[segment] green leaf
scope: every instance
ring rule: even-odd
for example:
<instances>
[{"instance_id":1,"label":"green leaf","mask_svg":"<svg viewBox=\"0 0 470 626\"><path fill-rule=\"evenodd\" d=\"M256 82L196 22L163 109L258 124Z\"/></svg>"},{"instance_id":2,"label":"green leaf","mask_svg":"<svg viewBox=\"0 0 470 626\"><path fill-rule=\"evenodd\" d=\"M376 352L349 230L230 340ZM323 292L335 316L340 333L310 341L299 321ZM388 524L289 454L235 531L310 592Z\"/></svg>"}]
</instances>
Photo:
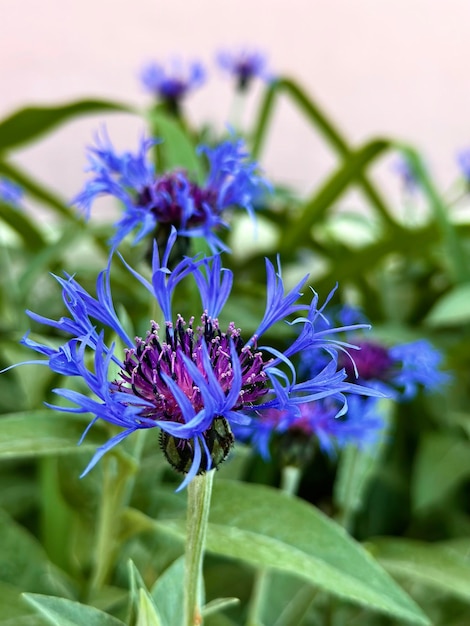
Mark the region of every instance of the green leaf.
<instances>
[{"instance_id":1,"label":"green leaf","mask_svg":"<svg viewBox=\"0 0 470 626\"><path fill-rule=\"evenodd\" d=\"M312 98L308 96L298 84L288 78L281 78L271 83L266 91L255 126L252 149L253 155L257 157L267 132L269 122L273 112L275 100L284 91L330 145L342 160L347 160L354 151L340 131L332 121ZM360 186L365 196L383 220L391 226L396 228L397 224L385 202L376 188L367 178L363 172L358 172L356 181Z\"/></svg>"},{"instance_id":2,"label":"green leaf","mask_svg":"<svg viewBox=\"0 0 470 626\"><path fill-rule=\"evenodd\" d=\"M159 156L162 161L159 165L160 169L170 169L181 168L186 170L195 178L197 182L202 182L204 174L201 162L196 153L196 148L188 134L178 121L158 110L154 110L149 113L149 120L152 126L155 136L163 140L163 142L157 146Z\"/></svg>"},{"instance_id":3,"label":"green leaf","mask_svg":"<svg viewBox=\"0 0 470 626\"><path fill-rule=\"evenodd\" d=\"M418 607L363 548L349 537L343 529L306 502L273 489L258 485L225 481L216 481L213 493L213 500L207 538L207 550L229 557L240 559L260 568L271 568L292 573L337 596L418 624L430 624L428 620ZM184 538L184 521L174 520L162 520L157 522L157 527Z\"/></svg>"},{"instance_id":4,"label":"green leaf","mask_svg":"<svg viewBox=\"0 0 470 626\"><path fill-rule=\"evenodd\" d=\"M371 545L373 553L390 573L428 586L459 597L470 602L470 561L464 552L460 552L445 544L427 544L422 542L405 539L385 538L372 539Z\"/></svg>"},{"instance_id":5,"label":"green leaf","mask_svg":"<svg viewBox=\"0 0 470 626\"><path fill-rule=\"evenodd\" d=\"M37 540L25 529L4 513L0 511L0 581L13 585L20 590L44 593L53 593L70 596L73 592L65 575L49 561L44 550Z\"/></svg>"},{"instance_id":6,"label":"green leaf","mask_svg":"<svg viewBox=\"0 0 470 626\"><path fill-rule=\"evenodd\" d=\"M218 598L209 602L203 607L202 612L203 617L206 618L211 615L218 613L224 609L231 607L239 603L241 601L235 597L229 597L227 598Z\"/></svg>"},{"instance_id":7,"label":"green leaf","mask_svg":"<svg viewBox=\"0 0 470 626\"><path fill-rule=\"evenodd\" d=\"M51 624L55 626L125 626L124 622L106 613L95 608L65 599L52 596L26 593L24 596L25 600L37 610Z\"/></svg>"},{"instance_id":8,"label":"green leaf","mask_svg":"<svg viewBox=\"0 0 470 626\"><path fill-rule=\"evenodd\" d=\"M379 441L377 441L372 449L360 449L353 445L348 446L342 450L340 454L337 474L334 487L334 500L340 512L341 522L345 528L349 530L349 524L356 513L362 509L365 494L371 479L379 469L388 438L384 423L384 431ZM393 404L389 401L383 400L380 404L380 413L389 424L390 422L390 414Z\"/></svg>"},{"instance_id":9,"label":"green leaf","mask_svg":"<svg viewBox=\"0 0 470 626\"><path fill-rule=\"evenodd\" d=\"M14 112L0 123L0 152L9 150L28 143L57 126L71 119L86 115L108 112L133 112L129 106L110 101L94 99L82 100L57 106L29 106Z\"/></svg>"},{"instance_id":10,"label":"green leaf","mask_svg":"<svg viewBox=\"0 0 470 626\"><path fill-rule=\"evenodd\" d=\"M65 201L54 192L47 188L42 184L33 179L30 175L25 173L17 166L0 160L0 174L4 175L22 187L31 197L52 209L60 215L78 221L79 217L68 207Z\"/></svg>"},{"instance_id":11,"label":"green leaf","mask_svg":"<svg viewBox=\"0 0 470 626\"><path fill-rule=\"evenodd\" d=\"M450 435L439 433L428 433L423 436L416 460L412 482L412 502L415 510L438 505L465 479L470 476L470 442Z\"/></svg>"},{"instance_id":12,"label":"green leaf","mask_svg":"<svg viewBox=\"0 0 470 626\"><path fill-rule=\"evenodd\" d=\"M416 150L410 146L398 143L396 143L396 147L401 151L410 165L411 169L428 201L436 222L441 230L445 246L446 256L448 258L455 280L461 283L468 282L470 278L469 259L463 246L463 241L459 238L456 226L450 221L448 208L442 199L420 156Z\"/></svg>"},{"instance_id":13,"label":"green leaf","mask_svg":"<svg viewBox=\"0 0 470 626\"><path fill-rule=\"evenodd\" d=\"M436 327L443 326L456 326L470 322L470 282L456 286L440 298L433 307L427 316L424 321L428 325Z\"/></svg>"},{"instance_id":14,"label":"green leaf","mask_svg":"<svg viewBox=\"0 0 470 626\"><path fill-rule=\"evenodd\" d=\"M139 602L137 616L136 626L163 626L163 623L154 604L147 591L141 588L139 591Z\"/></svg>"},{"instance_id":15,"label":"green leaf","mask_svg":"<svg viewBox=\"0 0 470 626\"><path fill-rule=\"evenodd\" d=\"M47 245L45 240L42 234L31 219L24 213L21 210L15 209L10 206L0 202L0 218L14 230L20 236L28 250L32 252L38 252Z\"/></svg>"},{"instance_id":16,"label":"green leaf","mask_svg":"<svg viewBox=\"0 0 470 626\"><path fill-rule=\"evenodd\" d=\"M294 250L300 245L304 244L309 240L311 229L314 223L324 218L325 214L332 205L367 167L379 156L392 147L391 141L383 139L375 139L350 154L339 168L327 180L311 199L307 201L296 220L290 223L288 229L283 231L279 242L281 254L284 250L288 254L290 250Z\"/></svg>"},{"instance_id":17,"label":"green leaf","mask_svg":"<svg viewBox=\"0 0 470 626\"><path fill-rule=\"evenodd\" d=\"M0 433L0 459L11 458L19 458L49 454L68 454L90 449L95 449L97 445L101 445L105 441L104 432L98 424L88 433L86 438L79 448L77 444L90 420L85 417L71 414L64 415L55 413L51 410L37 410L3 415Z\"/></svg>"},{"instance_id":18,"label":"green leaf","mask_svg":"<svg viewBox=\"0 0 470 626\"><path fill-rule=\"evenodd\" d=\"M184 617L183 613L184 571L185 564L183 556L172 563L156 581L150 592L154 602L158 609L164 626L179 626L183 623Z\"/></svg>"}]
</instances>

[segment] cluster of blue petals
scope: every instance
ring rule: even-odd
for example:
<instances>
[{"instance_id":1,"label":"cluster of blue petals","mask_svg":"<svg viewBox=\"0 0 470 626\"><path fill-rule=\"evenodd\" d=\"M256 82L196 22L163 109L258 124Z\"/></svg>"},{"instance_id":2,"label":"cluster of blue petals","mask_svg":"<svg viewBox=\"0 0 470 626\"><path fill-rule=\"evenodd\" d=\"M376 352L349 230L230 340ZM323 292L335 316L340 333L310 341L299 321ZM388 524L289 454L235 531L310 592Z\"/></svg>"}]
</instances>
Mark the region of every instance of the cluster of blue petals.
<instances>
[{"instance_id":1,"label":"cluster of blue petals","mask_svg":"<svg viewBox=\"0 0 470 626\"><path fill-rule=\"evenodd\" d=\"M241 207L254 217L254 200L271 186L258 173L258 164L252 160L242 139L228 140L214 147L200 146L197 153L206 155L208 163L208 174L203 184L199 185L190 179L185 171L177 170L168 174L158 175L148 153L156 140L142 138L137 152L116 152L107 134L103 133L96 138L96 145L88 149L88 155L90 178L72 203L78 206L88 220L95 199L104 195L114 196L123 204L124 215L115 225L116 229L112 242L115 247L130 233L137 229L135 243L155 231L159 224L174 226L181 237L204 237L214 253L227 248L216 233L227 225L223 214L231 207Z\"/></svg>"},{"instance_id":2,"label":"cluster of blue petals","mask_svg":"<svg viewBox=\"0 0 470 626\"><path fill-rule=\"evenodd\" d=\"M388 347L357 332L359 325L365 326L368 321L359 309L347 306L343 307L328 319L324 313L325 304L320 310L314 307L309 311L310 324L305 324L295 344L300 350L299 374L301 378L309 378L316 375L327 362L324 356L311 349L317 341L321 341L323 332L330 334L335 332L346 333L347 341L336 341L334 348L339 354L338 363L346 373L346 380L357 385L350 388L345 394L347 405L339 405L336 399L329 397L300 405L300 411L278 410L268 411L259 419L236 429L236 433L240 439L250 442L266 460L270 455L270 443L274 434L281 436L288 431L302 433L306 439L311 438L312 447L317 444L323 452L331 456L340 448L350 444L360 448L372 447L382 435L387 425L380 404L380 397L368 396L364 389L375 390L384 397L399 402L412 400L421 389L430 392L436 391L450 380L449 374L442 370L443 355L426 339ZM340 325L335 327L331 319L338 320ZM291 353L289 346L284 353L288 357Z\"/></svg>"},{"instance_id":3,"label":"cluster of blue petals","mask_svg":"<svg viewBox=\"0 0 470 626\"><path fill-rule=\"evenodd\" d=\"M137 430L158 427L173 437L190 442L194 455L193 462L181 487L186 486L199 471L203 454L205 469L212 465L204 434L216 418L224 418L231 427L259 420L265 411L286 411L293 416L301 414L300 405L329 398L336 403L338 415L346 410L346 394L351 392L378 395L376 391L360 387L348 381L345 370L337 367L337 350L345 348L335 335L348 329L334 328L315 331L314 322L322 313L324 307L318 308L318 296L314 294L309 304L299 304L300 291L308 276L286 293L280 271L267 260L267 295L265 312L255 333L244 344L235 325L224 340L226 348L213 359L212 347L203 338L197 345L197 359L191 352L173 353L175 368L171 376L164 373L157 379L158 363L152 363L151 341L159 347L159 360L177 341L176 333L183 334L181 318L175 318L171 303L173 292L184 277L192 276L198 285L204 320L215 323L230 294L233 280L232 272L222 267L220 256L185 258L170 271L168 260L177 235L173 228L165 253L161 259L156 244L153 251L152 274L150 282L126 264L130 272L156 300L166 322L167 341L149 335L146 341L129 338L116 313L110 287L110 265L97 278L96 296L89 294L73 277L57 278L63 290L63 301L70 315L54 321L29 311L32 320L61 330L72 337L62 346L54 349L34 342L26 336L22 343L47 358L39 361L63 376L80 376L94 396L60 387L53 392L72 403L73 407L53 406L58 411L94 414L91 425L100 419L121 427L122 431L97 450L84 473L88 472L107 451ZM132 391L135 387L113 379L110 372L125 371L128 363L138 357L149 371L144 382L153 381L166 395L166 413L157 408L161 394L153 399ZM283 354L270 345L258 345L262 335L274 325L302 311L307 314L291 322L301 325L302 331ZM312 376L299 382L290 357L305 349L330 355L326 364ZM128 350L125 358L116 352L115 345L106 341L109 331L115 332ZM255 403L249 399L254 386L265 387ZM173 420L168 413L169 405L177 408L178 418ZM222 355L227 363L227 372L217 370ZM198 405L190 398L197 389Z\"/></svg>"},{"instance_id":4,"label":"cluster of blue petals","mask_svg":"<svg viewBox=\"0 0 470 626\"><path fill-rule=\"evenodd\" d=\"M10 205L17 208L21 207L21 202L23 195L23 190L20 186L13 182L8 179L0 177L0 201Z\"/></svg>"},{"instance_id":5,"label":"cluster of blue petals","mask_svg":"<svg viewBox=\"0 0 470 626\"><path fill-rule=\"evenodd\" d=\"M228 50L222 50L218 52L216 59L220 68L226 72L236 80L240 88L245 89L254 78L259 78L269 83L273 78L268 69L267 56L257 50L251 50L242 48L234 51Z\"/></svg>"},{"instance_id":6,"label":"cluster of blue petals","mask_svg":"<svg viewBox=\"0 0 470 626\"><path fill-rule=\"evenodd\" d=\"M155 96L163 100L177 103L183 99L188 93L203 85L206 79L206 71L202 63L195 61L185 63L180 59L175 57L166 65L152 61L145 65L140 74L140 78L144 88Z\"/></svg>"}]
</instances>

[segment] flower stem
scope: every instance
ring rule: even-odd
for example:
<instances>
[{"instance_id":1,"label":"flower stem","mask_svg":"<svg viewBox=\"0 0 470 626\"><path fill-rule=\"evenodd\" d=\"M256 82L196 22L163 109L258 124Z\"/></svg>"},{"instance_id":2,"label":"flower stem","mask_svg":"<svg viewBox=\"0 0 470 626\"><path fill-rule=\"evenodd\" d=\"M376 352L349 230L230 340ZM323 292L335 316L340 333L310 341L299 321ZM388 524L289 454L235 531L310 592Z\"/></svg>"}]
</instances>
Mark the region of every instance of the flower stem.
<instances>
[{"instance_id":1,"label":"flower stem","mask_svg":"<svg viewBox=\"0 0 470 626\"><path fill-rule=\"evenodd\" d=\"M289 495L296 495L299 487L300 481L302 477L302 473L300 468L296 466L291 465L287 465L283 467L281 477L281 491Z\"/></svg>"},{"instance_id":2,"label":"flower stem","mask_svg":"<svg viewBox=\"0 0 470 626\"><path fill-rule=\"evenodd\" d=\"M202 605L203 586L202 567L207 525L210 507L213 480L215 469L194 478L188 486L187 530L186 549L185 576L184 594L185 626L200 626L202 622L201 603Z\"/></svg>"}]
</instances>

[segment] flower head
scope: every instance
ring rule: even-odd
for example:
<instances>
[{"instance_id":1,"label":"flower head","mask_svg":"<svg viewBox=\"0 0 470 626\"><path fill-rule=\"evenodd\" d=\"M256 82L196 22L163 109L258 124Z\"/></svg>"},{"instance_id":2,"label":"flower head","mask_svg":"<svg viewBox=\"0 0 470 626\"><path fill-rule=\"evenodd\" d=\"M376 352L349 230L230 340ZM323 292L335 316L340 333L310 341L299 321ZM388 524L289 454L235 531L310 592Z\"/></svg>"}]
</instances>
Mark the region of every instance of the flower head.
<instances>
[{"instance_id":1,"label":"flower head","mask_svg":"<svg viewBox=\"0 0 470 626\"><path fill-rule=\"evenodd\" d=\"M188 484L195 475L218 465L226 456L233 443L232 427L258 419L267 411L287 411L289 415L301 415L300 404L330 397L341 407L345 402L344 392L350 392L356 386L345 380L345 371L337 369L335 329L316 336L312 330L309 344L305 335L302 343L321 353L326 350L330 362L319 372L298 384L294 364L287 355L268 345L259 345L260 336L275 324L302 310L307 312L306 318L297 318L296 323L309 326L315 317L317 298L305 305L299 303L300 290L306 278L286 294L280 272L267 260L267 292L266 311L255 333L245 342L235 322L222 329L217 319L230 294L233 277L230 271L222 267L220 256L208 258L185 258L170 271L168 260L177 235L174 228L162 259L155 244L150 282L126 264L129 271L157 301L164 320L162 326L151 320L146 337L130 339L115 312L109 281L110 266L99 275L95 298L82 288L74 278L58 279L64 290L64 302L71 316L56 321L30 313L35 320L62 330L73 337L58 351L28 340L26 345L47 358L43 362L60 374L82 377L94 397L66 388L54 389L55 393L71 402L74 407L54 406L59 411L94 414L92 425L98 418L121 427L122 431L97 450L84 474L110 449L136 430L154 428L161 429L160 444L167 458L175 468L187 474L182 487ZM192 315L186 320L172 310L172 295L182 280L191 277L195 280L200 294L201 306L197 323ZM123 355L105 340L109 330L116 334L126 347ZM301 344L295 339L289 347L289 354L297 354ZM365 389L366 394L377 395L375 391Z\"/></svg>"},{"instance_id":2,"label":"flower head","mask_svg":"<svg viewBox=\"0 0 470 626\"><path fill-rule=\"evenodd\" d=\"M134 242L159 229L169 232L173 225L181 237L204 237L213 251L225 250L226 247L216 234L219 229L228 227L223 214L231 207L242 207L254 218L253 200L262 188L269 188L269 184L257 174L257 163L251 160L242 139L228 140L213 148L202 146L197 150L208 158L209 170L204 184L198 184L185 170L176 170L158 176L147 154L154 141L142 138L137 153L126 152L119 154L115 151L107 135L96 139L96 146L89 149L89 167L92 177L73 201L88 218L94 201L98 196L111 195L121 201L124 207L124 215L117 224L113 244L117 245L128 234L135 229L139 229Z\"/></svg>"},{"instance_id":3,"label":"flower head","mask_svg":"<svg viewBox=\"0 0 470 626\"><path fill-rule=\"evenodd\" d=\"M166 66L156 62L150 62L143 67L140 76L141 81L146 90L158 98L169 104L171 109L177 112L181 100L190 92L203 85L206 79L206 71L204 67L200 62L196 61L185 63L180 58L173 58Z\"/></svg>"},{"instance_id":4,"label":"flower head","mask_svg":"<svg viewBox=\"0 0 470 626\"><path fill-rule=\"evenodd\" d=\"M429 391L434 391L449 380L449 375L439 369L442 361L442 354L425 339L398 345L389 348L376 341L361 340L355 342L360 349L355 355L354 364L344 355L341 360L350 380L358 378L361 384L383 390L396 400L409 400L416 396L420 388Z\"/></svg>"},{"instance_id":5,"label":"flower head","mask_svg":"<svg viewBox=\"0 0 470 626\"><path fill-rule=\"evenodd\" d=\"M23 196L23 190L20 186L13 182L5 178L0 178L0 201L15 207L17 208L20 207L20 202Z\"/></svg>"},{"instance_id":6,"label":"flower head","mask_svg":"<svg viewBox=\"0 0 470 626\"><path fill-rule=\"evenodd\" d=\"M253 50L241 49L233 51L227 50L221 50L217 55L216 59L219 66L225 71L235 78L237 82L238 89L242 91L247 89L253 78L258 77L267 82L272 80L272 76L267 72L267 57L259 51Z\"/></svg>"},{"instance_id":7,"label":"flower head","mask_svg":"<svg viewBox=\"0 0 470 626\"><path fill-rule=\"evenodd\" d=\"M329 397L315 401L299 404L297 414L284 409L271 409L264 412L258 420L253 420L248 426L236 426L234 430L237 437L250 443L266 461L270 457L270 446L272 442L283 464L303 467L309 463L318 448L330 456L335 456L337 449L350 444L361 448L371 446L375 443L384 427L384 421L376 407L378 399L373 397L366 397L354 394L348 394L348 408L346 413L340 415L342 407L334 398Z\"/></svg>"},{"instance_id":8,"label":"flower head","mask_svg":"<svg viewBox=\"0 0 470 626\"><path fill-rule=\"evenodd\" d=\"M398 176L401 180L403 188L406 192L411 194L417 191L419 186L419 182L413 169L412 165L409 160L402 156L398 158L393 162L392 169Z\"/></svg>"},{"instance_id":9,"label":"flower head","mask_svg":"<svg viewBox=\"0 0 470 626\"><path fill-rule=\"evenodd\" d=\"M466 182L469 183L470 181L470 149L467 148L458 152L457 157L457 162L460 168L462 174Z\"/></svg>"}]
</instances>

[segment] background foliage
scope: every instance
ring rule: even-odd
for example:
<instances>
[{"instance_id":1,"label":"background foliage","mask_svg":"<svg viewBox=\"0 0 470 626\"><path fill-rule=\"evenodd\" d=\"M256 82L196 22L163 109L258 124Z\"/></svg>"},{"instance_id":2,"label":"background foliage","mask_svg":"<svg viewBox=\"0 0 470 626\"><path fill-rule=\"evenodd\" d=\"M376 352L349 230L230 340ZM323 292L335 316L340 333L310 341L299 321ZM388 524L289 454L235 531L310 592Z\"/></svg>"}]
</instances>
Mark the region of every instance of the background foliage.
<instances>
[{"instance_id":1,"label":"background foliage","mask_svg":"<svg viewBox=\"0 0 470 626\"><path fill-rule=\"evenodd\" d=\"M453 381L439 394L385 407L389 426L383 442L374 450L346 449L333 460L318 453L303 474L296 497L281 492L279 461L263 462L240 444L216 477L205 564L207 625L428 624L455 626L470 624L470 447L469 382L470 326L470 222L455 219L454 209L467 190L467 180L458 181L452 203L439 191L414 148L384 137L372 138L363 145L351 145L320 107L293 81L285 77L266 85L253 124L244 134L252 154L263 163L263 150L280 98L290 99L337 156L337 165L309 198L301 197L295 189L277 188L259 206L260 243L248 249L241 244L247 223L235 214L226 238L234 253L223 260L237 276L230 312L248 335L253 329L264 298L264 257L280 254L288 277L311 272L311 285L323 297L339 282L337 302L358 304L372 322L375 337L394 343L426 337L442 350ZM173 493L179 481L164 461L153 433L141 433L114 450L83 481L78 478L96 446L109 438L110 425L97 424L80 447L76 444L90 418L58 415L43 406L59 378L47 368L28 366L5 371L0 378L1 417L0 534L0 624L145 624L180 625L185 493ZM32 356L17 344L30 324L23 311L30 308L48 317L61 316L62 304L58 287L47 273L74 273L89 290L106 262L111 225L84 221L65 199L14 165L15 151L83 115L118 111L141 117L152 133L164 139L157 152L160 170L183 167L200 179L205 164L194 156L198 143L217 139L214 129L194 129L159 105L143 112L130 105L96 99L16 111L0 122L0 174L23 186L28 206L40 208L45 218L37 219L34 212L0 204L0 370ZM413 173L417 191L406 196L408 219L398 218L370 174L372 166L389 152L401 153ZM147 329L150 307L141 289L136 289L122 265L116 264L112 275L115 300L138 334ZM364 198L359 212L346 211L340 201L352 187ZM124 242L124 257L137 265L143 262L142 250ZM52 330L40 340L58 346L59 339ZM282 347L282 333L272 339ZM40 337L33 323L32 337Z\"/></svg>"}]
</instances>

